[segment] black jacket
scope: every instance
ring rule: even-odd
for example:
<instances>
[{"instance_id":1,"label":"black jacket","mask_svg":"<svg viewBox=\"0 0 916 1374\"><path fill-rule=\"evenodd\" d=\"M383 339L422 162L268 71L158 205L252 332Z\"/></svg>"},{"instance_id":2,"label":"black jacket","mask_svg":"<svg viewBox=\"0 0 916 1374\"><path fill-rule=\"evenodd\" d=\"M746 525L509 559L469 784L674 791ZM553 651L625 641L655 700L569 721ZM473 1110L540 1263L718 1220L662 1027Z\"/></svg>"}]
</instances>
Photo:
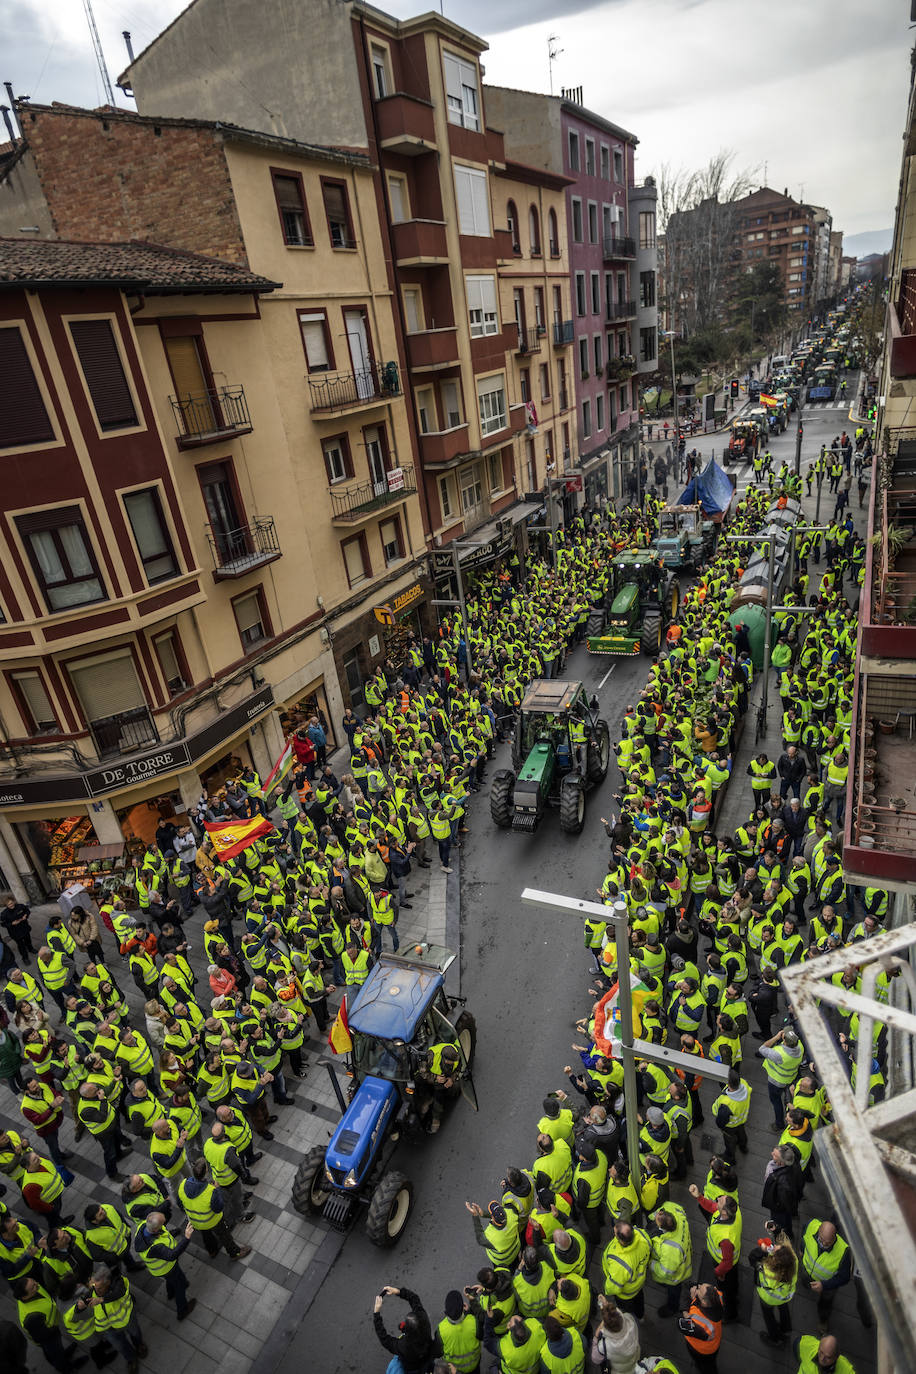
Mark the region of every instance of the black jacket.
<instances>
[{"instance_id":1,"label":"black jacket","mask_svg":"<svg viewBox=\"0 0 916 1374\"><path fill-rule=\"evenodd\" d=\"M413 1332L405 1331L398 1336L389 1335L385 1330L382 1314L377 1312L373 1316L375 1332L384 1349L400 1359L406 1374L424 1374L431 1365L434 1345L428 1316L418 1296L409 1289L403 1288L398 1290L400 1297L409 1304L412 1313L416 1319L417 1329Z\"/></svg>"},{"instance_id":2,"label":"black jacket","mask_svg":"<svg viewBox=\"0 0 916 1374\"><path fill-rule=\"evenodd\" d=\"M764 1182L761 1205L770 1212L773 1219L779 1221L785 1226L787 1217L789 1227L792 1219L797 1213L803 1182L802 1171L797 1161L793 1164L774 1168Z\"/></svg>"}]
</instances>

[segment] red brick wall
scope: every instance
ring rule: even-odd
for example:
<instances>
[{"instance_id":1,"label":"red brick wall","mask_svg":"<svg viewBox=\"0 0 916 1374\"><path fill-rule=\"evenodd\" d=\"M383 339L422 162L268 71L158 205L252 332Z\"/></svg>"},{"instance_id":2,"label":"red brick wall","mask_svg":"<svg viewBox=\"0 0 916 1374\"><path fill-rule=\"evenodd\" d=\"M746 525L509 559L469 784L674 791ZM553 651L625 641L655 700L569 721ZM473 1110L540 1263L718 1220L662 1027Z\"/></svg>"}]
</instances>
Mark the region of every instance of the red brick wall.
<instances>
[{"instance_id":1,"label":"red brick wall","mask_svg":"<svg viewBox=\"0 0 916 1374\"><path fill-rule=\"evenodd\" d=\"M212 129L169 125L101 112L76 113L68 109L21 110L25 133L56 230L61 238L88 241L146 240L213 256L237 265L248 266L224 153Z\"/></svg>"}]
</instances>

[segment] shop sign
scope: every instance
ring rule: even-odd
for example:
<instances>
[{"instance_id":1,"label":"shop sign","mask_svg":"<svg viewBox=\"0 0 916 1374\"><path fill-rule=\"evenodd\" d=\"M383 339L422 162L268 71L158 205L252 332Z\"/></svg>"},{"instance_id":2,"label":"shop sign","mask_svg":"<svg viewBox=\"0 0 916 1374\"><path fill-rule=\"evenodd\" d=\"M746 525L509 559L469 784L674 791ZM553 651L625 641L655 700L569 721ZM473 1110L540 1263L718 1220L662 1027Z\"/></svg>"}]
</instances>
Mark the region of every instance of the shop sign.
<instances>
[{"instance_id":1,"label":"shop sign","mask_svg":"<svg viewBox=\"0 0 916 1374\"><path fill-rule=\"evenodd\" d=\"M220 714L216 720L188 738L187 744L192 761L199 758L265 713L274 703L273 686L266 685L237 705Z\"/></svg>"},{"instance_id":2,"label":"shop sign","mask_svg":"<svg viewBox=\"0 0 916 1374\"><path fill-rule=\"evenodd\" d=\"M114 789L140 783L187 766L190 762L188 744L182 743L174 746L166 746L153 753L120 762L113 762L108 766L95 770L84 775L85 787L91 797Z\"/></svg>"},{"instance_id":3,"label":"shop sign","mask_svg":"<svg viewBox=\"0 0 916 1374\"><path fill-rule=\"evenodd\" d=\"M391 604L391 608L396 616L402 613L417 602L422 600L425 594L422 584L418 581L407 588L396 596Z\"/></svg>"},{"instance_id":4,"label":"shop sign","mask_svg":"<svg viewBox=\"0 0 916 1374\"><path fill-rule=\"evenodd\" d=\"M430 568L431 576L436 577L446 575L454 571L454 559L451 552L433 552L430 556Z\"/></svg>"},{"instance_id":5,"label":"shop sign","mask_svg":"<svg viewBox=\"0 0 916 1374\"><path fill-rule=\"evenodd\" d=\"M0 785L0 808L38 804L46 802L57 803L63 800L73 800L85 797L84 775L73 775L68 778L58 777L33 781L23 780Z\"/></svg>"},{"instance_id":6,"label":"shop sign","mask_svg":"<svg viewBox=\"0 0 916 1374\"><path fill-rule=\"evenodd\" d=\"M395 621L394 613L390 605L378 607L374 607L374 613L375 619L381 624L388 626L394 625Z\"/></svg>"},{"instance_id":7,"label":"shop sign","mask_svg":"<svg viewBox=\"0 0 916 1374\"><path fill-rule=\"evenodd\" d=\"M575 492L581 492L583 489L583 480L582 475L576 475L566 479L565 484L565 490L567 494Z\"/></svg>"}]
</instances>

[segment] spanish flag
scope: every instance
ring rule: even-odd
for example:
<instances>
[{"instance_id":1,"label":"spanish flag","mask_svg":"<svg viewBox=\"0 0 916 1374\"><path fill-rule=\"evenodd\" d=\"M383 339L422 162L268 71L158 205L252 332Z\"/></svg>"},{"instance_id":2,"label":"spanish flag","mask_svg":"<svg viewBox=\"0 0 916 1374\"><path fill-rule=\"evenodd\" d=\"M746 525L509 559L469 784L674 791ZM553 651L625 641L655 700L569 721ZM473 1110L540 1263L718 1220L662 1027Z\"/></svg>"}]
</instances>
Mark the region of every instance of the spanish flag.
<instances>
[{"instance_id":1,"label":"spanish flag","mask_svg":"<svg viewBox=\"0 0 916 1374\"><path fill-rule=\"evenodd\" d=\"M274 833L275 828L269 819L259 815L250 819L219 822L204 822L204 826L219 858L225 860L233 858L259 839L268 834Z\"/></svg>"},{"instance_id":2,"label":"spanish flag","mask_svg":"<svg viewBox=\"0 0 916 1374\"><path fill-rule=\"evenodd\" d=\"M289 740L272 769L265 783L263 789L266 796L283 782L295 764L295 756L291 742Z\"/></svg>"},{"instance_id":3,"label":"spanish flag","mask_svg":"<svg viewBox=\"0 0 916 1374\"><path fill-rule=\"evenodd\" d=\"M346 1053L352 1049L352 1040L349 1030L346 998L344 998L334 1022L331 1027L328 1037L328 1045L335 1054Z\"/></svg>"},{"instance_id":4,"label":"spanish flag","mask_svg":"<svg viewBox=\"0 0 916 1374\"><path fill-rule=\"evenodd\" d=\"M780 403L777 397L767 394L761 393L759 397L760 402L765 405L771 407L778 406Z\"/></svg>"}]
</instances>

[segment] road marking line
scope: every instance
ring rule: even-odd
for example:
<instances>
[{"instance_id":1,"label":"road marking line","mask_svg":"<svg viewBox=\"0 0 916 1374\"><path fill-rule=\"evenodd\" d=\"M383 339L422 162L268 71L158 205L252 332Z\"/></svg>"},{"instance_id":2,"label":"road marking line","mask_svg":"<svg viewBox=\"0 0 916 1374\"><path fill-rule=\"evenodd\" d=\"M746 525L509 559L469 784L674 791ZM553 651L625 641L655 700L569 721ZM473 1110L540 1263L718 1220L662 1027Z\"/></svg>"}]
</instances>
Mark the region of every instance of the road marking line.
<instances>
[{"instance_id":1,"label":"road marking line","mask_svg":"<svg viewBox=\"0 0 916 1374\"><path fill-rule=\"evenodd\" d=\"M615 669L617 665L613 664L598 685L598 690L602 689L608 679Z\"/></svg>"}]
</instances>

